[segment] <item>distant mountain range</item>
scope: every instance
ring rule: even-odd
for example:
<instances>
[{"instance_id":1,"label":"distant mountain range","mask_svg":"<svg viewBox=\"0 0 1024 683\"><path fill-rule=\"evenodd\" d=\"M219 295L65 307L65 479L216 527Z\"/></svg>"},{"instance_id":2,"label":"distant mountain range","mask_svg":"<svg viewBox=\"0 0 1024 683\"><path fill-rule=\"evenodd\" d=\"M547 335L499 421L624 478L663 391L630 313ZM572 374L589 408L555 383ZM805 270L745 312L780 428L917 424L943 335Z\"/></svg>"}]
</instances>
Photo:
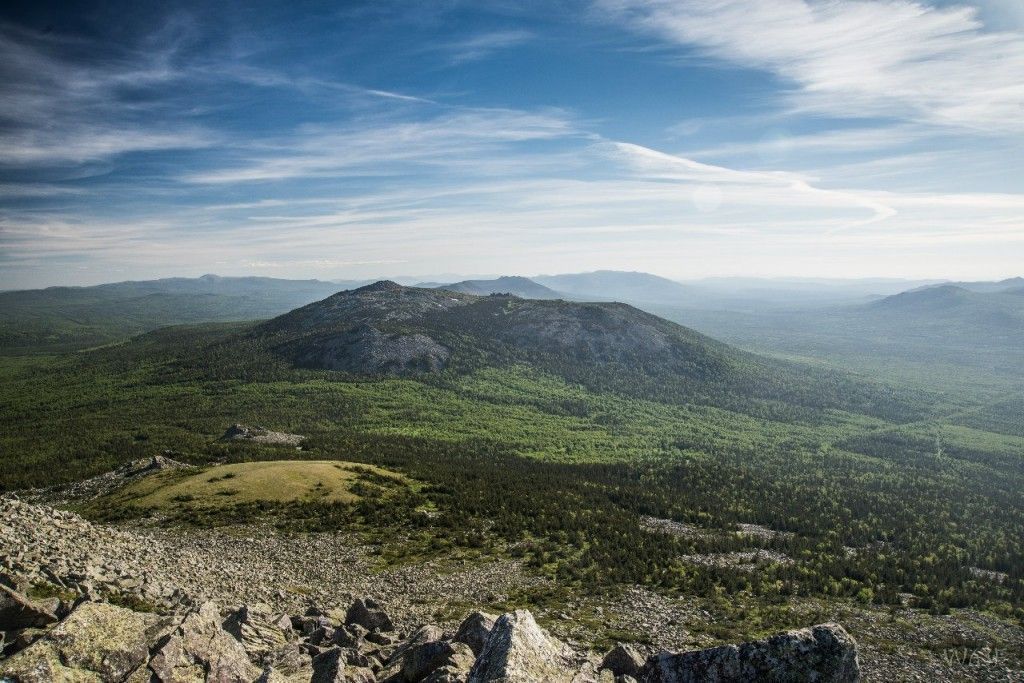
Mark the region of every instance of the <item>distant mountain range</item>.
<instances>
[{"instance_id":1,"label":"distant mountain range","mask_svg":"<svg viewBox=\"0 0 1024 683\"><path fill-rule=\"evenodd\" d=\"M624 302L749 350L820 360L833 365L880 373L890 371L883 359L903 359L901 370L917 364L930 383L942 383L942 377L933 369L942 365L963 367L997 382L1024 376L1024 277L992 282L937 283L933 281L722 278L682 283L642 272L598 271L527 278L518 276L423 284L454 294L482 296L510 294L528 300L582 302ZM84 287L62 287L0 293L0 351L11 353L72 350L108 343L167 325L271 318L364 284L360 281L291 280L257 277L221 277L209 275L198 278L175 278Z\"/></svg>"}]
</instances>

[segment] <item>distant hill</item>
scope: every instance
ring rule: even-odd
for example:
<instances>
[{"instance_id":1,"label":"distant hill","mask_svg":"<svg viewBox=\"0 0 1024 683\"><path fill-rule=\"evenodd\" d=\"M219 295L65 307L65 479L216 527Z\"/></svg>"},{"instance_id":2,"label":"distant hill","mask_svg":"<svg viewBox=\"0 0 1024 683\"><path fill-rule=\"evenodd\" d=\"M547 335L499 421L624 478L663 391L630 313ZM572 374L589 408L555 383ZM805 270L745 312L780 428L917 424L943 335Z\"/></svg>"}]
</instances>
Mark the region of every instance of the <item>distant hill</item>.
<instances>
[{"instance_id":1,"label":"distant hill","mask_svg":"<svg viewBox=\"0 0 1024 683\"><path fill-rule=\"evenodd\" d=\"M899 327L927 325L949 336L976 333L1000 337L1011 333L1020 346L1024 346L1024 302L1015 289L969 289L959 285L943 285L893 295L848 313L865 321L887 322Z\"/></svg>"},{"instance_id":2,"label":"distant hill","mask_svg":"<svg viewBox=\"0 0 1024 683\"><path fill-rule=\"evenodd\" d=\"M1024 288L1024 277L1015 277L997 281L984 281L952 282L918 288L922 290L943 286L952 286L974 292L984 293L1003 292Z\"/></svg>"},{"instance_id":3,"label":"distant hill","mask_svg":"<svg viewBox=\"0 0 1024 683\"><path fill-rule=\"evenodd\" d=\"M535 299L555 299L562 298L559 293L526 277L514 276L507 276L489 280L468 280L451 284L439 285L436 287L452 291L483 296L494 294L511 294L522 298Z\"/></svg>"},{"instance_id":4,"label":"distant hill","mask_svg":"<svg viewBox=\"0 0 1024 683\"><path fill-rule=\"evenodd\" d=\"M844 408L870 414L901 412L903 404L887 389L849 380L837 373L821 372L744 353L682 326L621 303L525 299L512 296L478 296L441 289L414 288L383 281L359 289L341 292L256 326L248 336L273 354L299 367L332 370L365 375L417 375L447 371L462 373L485 367L525 364L596 389L673 402L694 401L749 411L754 409L787 412L797 406Z\"/></svg>"},{"instance_id":5,"label":"distant hill","mask_svg":"<svg viewBox=\"0 0 1024 683\"><path fill-rule=\"evenodd\" d=\"M534 276L530 279L555 291L571 295L576 299L661 303L680 305L685 305L697 294L696 290L686 285L648 273L617 271L597 271L588 273Z\"/></svg>"},{"instance_id":6,"label":"distant hill","mask_svg":"<svg viewBox=\"0 0 1024 683\"><path fill-rule=\"evenodd\" d=\"M88 287L54 287L36 290L0 292L0 351L21 352L76 349L102 344L171 324L259 319L270 317L328 296L342 289L343 285L315 280L290 280L260 277L223 277L207 275L197 278L172 278L147 281L131 281Z\"/></svg>"},{"instance_id":7,"label":"distant hill","mask_svg":"<svg viewBox=\"0 0 1024 683\"><path fill-rule=\"evenodd\" d=\"M715 337L750 350L819 359L831 365L865 371L881 377L910 379L916 383L943 388L962 386L1013 387L1024 381L1024 287L1015 287L1015 279L997 283L974 283L971 288L958 284L943 284L910 290L863 304L823 307L815 309L783 311L766 310L741 313L651 306L650 310Z\"/></svg>"}]
</instances>

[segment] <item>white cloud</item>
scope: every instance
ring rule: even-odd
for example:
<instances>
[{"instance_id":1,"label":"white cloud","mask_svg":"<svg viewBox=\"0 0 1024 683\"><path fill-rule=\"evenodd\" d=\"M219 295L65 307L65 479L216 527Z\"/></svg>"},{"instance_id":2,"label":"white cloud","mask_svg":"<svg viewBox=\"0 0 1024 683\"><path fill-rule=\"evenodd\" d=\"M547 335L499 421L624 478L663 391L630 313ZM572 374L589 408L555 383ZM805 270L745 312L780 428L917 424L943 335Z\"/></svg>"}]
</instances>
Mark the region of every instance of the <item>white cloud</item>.
<instances>
[{"instance_id":1,"label":"white cloud","mask_svg":"<svg viewBox=\"0 0 1024 683\"><path fill-rule=\"evenodd\" d=\"M967 7L938 8L907 0L597 0L599 15L613 21L624 21L638 30L729 63L772 72L791 88L789 100L793 108L841 117L894 116L937 124L960 126L986 132L1017 133L1024 131L1024 33L1017 31L986 31L975 9Z\"/></svg>"},{"instance_id":2,"label":"white cloud","mask_svg":"<svg viewBox=\"0 0 1024 683\"><path fill-rule=\"evenodd\" d=\"M196 126L157 124L149 121L148 110L158 105L137 99L126 100L118 94L125 86L138 89L169 84L181 78L183 74L168 66L169 53L174 49L88 61L61 56L69 47L91 50L97 46L79 44L76 40L36 34L0 24L0 117L5 125L0 137L0 164L19 167L93 161L128 152L204 147L211 143L212 135Z\"/></svg>"},{"instance_id":3,"label":"white cloud","mask_svg":"<svg viewBox=\"0 0 1024 683\"><path fill-rule=\"evenodd\" d=\"M391 175L400 171L407 172L411 166L425 167L484 166L513 153L516 144L559 139L578 135L567 117L558 112L527 112L504 109L453 110L429 119L397 122L363 120L337 127L307 127L290 136L262 143L245 153L236 165L186 175L183 179L190 183L217 184L359 174L368 175Z\"/></svg>"},{"instance_id":4,"label":"white cloud","mask_svg":"<svg viewBox=\"0 0 1024 683\"><path fill-rule=\"evenodd\" d=\"M451 55L451 62L457 64L482 59L497 51L520 45L535 38L533 33L523 30L509 30L484 33L444 45L440 48Z\"/></svg>"}]
</instances>

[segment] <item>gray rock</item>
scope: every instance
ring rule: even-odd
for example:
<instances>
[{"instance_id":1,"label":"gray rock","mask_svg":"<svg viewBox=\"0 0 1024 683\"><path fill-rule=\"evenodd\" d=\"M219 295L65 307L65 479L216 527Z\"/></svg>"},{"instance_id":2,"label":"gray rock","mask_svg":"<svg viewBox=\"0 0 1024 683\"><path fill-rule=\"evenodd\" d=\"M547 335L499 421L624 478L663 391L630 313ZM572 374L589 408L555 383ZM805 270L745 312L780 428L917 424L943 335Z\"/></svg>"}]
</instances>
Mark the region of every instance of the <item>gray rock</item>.
<instances>
[{"instance_id":1,"label":"gray rock","mask_svg":"<svg viewBox=\"0 0 1024 683\"><path fill-rule=\"evenodd\" d=\"M626 676L637 677L645 662L644 657L634 648L627 644L619 643L604 656L599 669L608 669L616 676Z\"/></svg>"},{"instance_id":2,"label":"gray rock","mask_svg":"<svg viewBox=\"0 0 1024 683\"><path fill-rule=\"evenodd\" d=\"M288 643L287 634L292 630L289 622L288 631L284 631L280 626L273 623L273 619L267 610L245 605L229 615L223 624L223 628L240 642L252 661L262 663L271 652L282 649Z\"/></svg>"},{"instance_id":3,"label":"gray rock","mask_svg":"<svg viewBox=\"0 0 1024 683\"><path fill-rule=\"evenodd\" d=\"M305 438L304 436L282 432L272 431L258 426L250 427L236 423L227 429L220 439L222 441L238 441L277 445L299 445Z\"/></svg>"},{"instance_id":4,"label":"gray rock","mask_svg":"<svg viewBox=\"0 0 1024 683\"><path fill-rule=\"evenodd\" d=\"M47 633L46 629L36 628L28 628L6 634L4 639L6 642L2 650L3 656L10 656L23 650L41 638Z\"/></svg>"},{"instance_id":5,"label":"gray rock","mask_svg":"<svg viewBox=\"0 0 1024 683\"><path fill-rule=\"evenodd\" d=\"M648 659L639 676L641 683L708 683L720 681L814 681L818 683L852 683L860 680L859 667L856 645L852 637L838 624L824 624L808 628L787 632L761 640L697 651L678 653L663 652Z\"/></svg>"},{"instance_id":6,"label":"gray rock","mask_svg":"<svg viewBox=\"0 0 1024 683\"><path fill-rule=\"evenodd\" d=\"M41 683L53 681L124 681L135 672L144 668L149 654L149 645L172 625L167 619L103 603L83 603L75 609L68 618L21 652L0 663L0 673L23 683Z\"/></svg>"},{"instance_id":7,"label":"gray rock","mask_svg":"<svg viewBox=\"0 0 1024 683\"><path fill-rule=\"evenodd\" d=\"M416 645L406 650L402 655L401 668L396 672L383 680L389 683L418 683L430 677L439 680L460 676L464 679L476 659L468 646L463 643L455 643L447 641L437 640Z\"/></svg>"},{"instance_id":8,"label":"gray rock","mask_svg":"<svg viewBox=\"0 0 1024 683\"><path fill-rule=\"evenodd\" d=\"M377 679L371 670L359 667L350 667L346 669L345 679L346 683L376 683Z\"/></svg>"},{"instance_id":9,"label":"gray rock","mask_svg":"<svg viewBox=\"0 0 1024 683\"><path fill-rule=\"evenodd\" d=\"M418 629L406 640L398 645L386 662L390 674L395 672L390 670L396 666L400 669L402 661L406 653L411 649L423 644L441 640L443 637L443 632L437 625L424 625Z\"/></svg>"},{"instance_id":10,"label":"gray rock","mask_svg":"<svg viewBox=\"0 0 1024 683\"><path fill-rule=\"evenodd\" d=\"M569 683L574 677L572 666L572 654L564 644L545 633L536 623L531 613L525 609L503 615L497 619L481 653L472 668L468 677L468 683L483 683L493 681L505 683L531 683L544 680L549 683Z\"/></svg>"},{"instance_id":11,"label":"gray rock","mask_svg":"<svg viewBox=\"0 0 1024 683\"><path fill-rule=\"evenodd\" d=\"M313 674L310 683L341 683L346 680L345 675L346 664L344 651L339 647L333 647L313 657Z\"/></svg>"},{"instance_id":12,"label":"gray rock","mask_svg":"<svg viewBox=\"0 0 1024 683\"><path fill-rule=\"evenodd\" d=\"M457 642L464 643L470 647L475 656L479 656L497 618L495 615L477 611L466 617L460 625L453 639Z\"/></svg>"},{"instance_id":13,"label":"gray rock","mask_svg":"<svg viewBox=\"0 0 1024 683\"><path fill-rule=\"evenodd\" d=\"M27 628L39 628L56 622L57 618L55 614L44 606L34 603L27 597L5 585L0 584L0 631L12 631Z\"/></svg>"},{"instance_id":14,"label":"gray rock","mask_svg":"<svg viewBox=\"0 0 1024 683\"><path fill-rule=\"evenodd\" d=\"M375 600L369 598L356 599L347 611L345 621L346 625L358 624L371 631L394 631L394 625L391 619Z\"/></svg>"},{"instance_id":15,"label":"gray rock","mask_svg":"<svg viewBox=\"0 0 1024 683\"><path fill-rule=\"evenodd\" d=\"M163 683L196 680L220 683L251 682L261 675L261 670L252 664L242 644L221 627L220 613L213 602L205 602L196 610L188 614L174 632L160 646L150 662L155 679Z\"/></svg>"},{"instance_id":16,"label":"gray rock","mask_svg":"<svg viewBox=\"0 0 1024 683\"><path fill-rule=\"evenodd\" d=\"M350 625L343 625L337 628L334 633L333 642L344 647L354 648L358 649L362 647L367 636L370 632L364 627L358 624L352 624Z\"/></svg>"},{"instance_id":17,"label":"gray rock","mask_svg":"<svg viewBox=\"0 0 1024 683\"><path fill-rule=\"evenodd\" d=\"M313 659L313 672L310 683L376 683L376 678L371 670L363 667L352 667L346 666L345 653L341 648L335 647L322 652Z\"/></svg>"},{"instance_id":18,"label":"gray rock","mask_svg":"<svg viewBox=\"0 0 1024 683\"><path fill-rule=\"evenodd\" d=\"M448 364L451 354L449 349L425 334L406 334L386 333L371 325L361 325L343 332L332 334L311 344L303 345L294 356L296 364L305 367L314 367L363 374L384 374L407 375L439 372Z\"/></svg>"}]
</instances>

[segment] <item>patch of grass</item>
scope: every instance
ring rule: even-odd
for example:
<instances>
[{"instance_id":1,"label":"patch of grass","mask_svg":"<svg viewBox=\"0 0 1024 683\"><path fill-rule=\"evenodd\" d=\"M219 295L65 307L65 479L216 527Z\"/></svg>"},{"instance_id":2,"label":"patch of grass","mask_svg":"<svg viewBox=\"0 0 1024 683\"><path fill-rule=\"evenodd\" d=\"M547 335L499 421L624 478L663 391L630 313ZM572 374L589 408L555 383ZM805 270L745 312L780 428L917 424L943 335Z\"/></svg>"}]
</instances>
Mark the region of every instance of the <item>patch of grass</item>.
<instances>
[{"instance_id":1,"label":"patch of grass","mask_svg":"<svg viewBox=\"0 0 1024 683\"><path fill-rule=\"evenodd\" d=\"M47 582L37 582L32 584L27 591L26 596L34 600L41 600L53 598L57 598L64 601L72 601L78 596L75 591Z\"/></svg>"},{"instance_id":2,"label":"patch of grass","mask_svg":"<svg viewBox=\"0 0 1024 683\"><path fill-rule=\"evenodd\" d=\"M270 510L278 511L284 506L314 502L323 505L349 507L368 497L379 500L407 488L407 477L376 467L337 461L291 460L234 463L215 467L216 476L210 476L211 470L170 471L149 476L85 505L82 512L96 519L110 521L148 514L157 514L191 524L205 525L230 520L250 519ZM370 478L387 486L366 483Z\"/></svg>"}]
</instances>

